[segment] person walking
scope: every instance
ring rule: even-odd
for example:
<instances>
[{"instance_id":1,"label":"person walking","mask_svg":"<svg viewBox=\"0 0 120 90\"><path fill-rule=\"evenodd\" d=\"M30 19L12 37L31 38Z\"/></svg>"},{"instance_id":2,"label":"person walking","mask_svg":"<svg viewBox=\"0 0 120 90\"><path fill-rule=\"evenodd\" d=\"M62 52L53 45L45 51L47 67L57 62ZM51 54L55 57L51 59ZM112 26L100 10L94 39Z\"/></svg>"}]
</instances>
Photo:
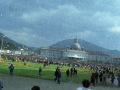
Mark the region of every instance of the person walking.
<instances>
[{"instance_id":1,"label":"person walking","mask_svg":"<svg viewBox=\"0 0 120 90\"><path fill-rule=\"evenodd\" d=\"M8 74L13 75L14 67L12 63L9 67L10 73Z\"/></svg>"},{"instance_id":2,"label":"person walking","mask_svg":"<svg viewBox=\"0 0 120 90\"><path fill-rule=\"evenodd\" d=\"M91 82L89 83L93 83L93 86L95 86L95 73L92 73L91 78Z\"/></svg>"},{"instance_id":3,"label":"person walking","mask_svg":"<svg viewBox=\"0 0 120 90\"><path fill-rule=\"evenodd\" d=\"M3 86L2 84L2 80L0 78L0 90L2 90Z\"/></svg>"},{"instance_id":4,"label":"person walking","mask_svg":"<svg viewBox=\"0 0 120 90\"><path fill-rule=\"evenodd\" d=\"M113 86L114 82L115 77L113 73L112 72L111 79L111 83Z\"/></svg>"},{"instance_id":5,"label":"person walking","mask_svg":"<svg viewBox=\"0 0 120 90\"><path fill-rule=\"evenodd\" d=\"M82 83L83 87L79 87L75 90L92 90L88 88L90 85L90 84L89 80L85 79L82 81Z\"/></svg>"},{"instance_id":6,"label":"person walking","mask_svg":"<svg viewBox=\"0 0 120 90\"><path fill-rule=\"evenodd\" d=\"M117 78L118 84L119 88L120 86L120 74Z\"/></svg>"}]
</instances>

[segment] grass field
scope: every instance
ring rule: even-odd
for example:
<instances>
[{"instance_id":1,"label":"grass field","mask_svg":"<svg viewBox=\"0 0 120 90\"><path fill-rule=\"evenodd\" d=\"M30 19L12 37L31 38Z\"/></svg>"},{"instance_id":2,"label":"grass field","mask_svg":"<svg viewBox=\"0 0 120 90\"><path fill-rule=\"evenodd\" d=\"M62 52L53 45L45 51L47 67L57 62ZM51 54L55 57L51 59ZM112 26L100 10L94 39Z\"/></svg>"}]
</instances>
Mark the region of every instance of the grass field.
<instances>
[{"instance_id":1,"label":"grass field","mask_svg":"<svg viewBox=\"0 0 120 90\"><path fill-rule=\"evenodd\" d=\"M41 63L37 63L29 62L28 61L26 65L24 65L24 62L20 61L19 62L15 61L13 62L10 60L1 60L0 63L0 73L2 73L9 74L9 70L8 66L9 67L11 63L13 64L15 69L14 70L14 75L16 75L28 77L37 78L46 79L53 80L55 76L54 75L54 70L56 69L57 65L55 65L51 64L47 66L44 68L43 69L43 64ZM76 68L78 73L77 76L78 77L70 77L69 80L66 80L66 73L65 73L67 69L68 69L72 68L68 66L64 66L61 68L60 69L62 77L61 75L61 81L69 82L82 83L80 82L84 79L86 79L90 80L91 73L94 72L89 70L89 69L82 68L78 67L80 68ZM38 75L38 71L39 67L42 67L42 76L40 76Z\"/></svg>"}]
</instances>

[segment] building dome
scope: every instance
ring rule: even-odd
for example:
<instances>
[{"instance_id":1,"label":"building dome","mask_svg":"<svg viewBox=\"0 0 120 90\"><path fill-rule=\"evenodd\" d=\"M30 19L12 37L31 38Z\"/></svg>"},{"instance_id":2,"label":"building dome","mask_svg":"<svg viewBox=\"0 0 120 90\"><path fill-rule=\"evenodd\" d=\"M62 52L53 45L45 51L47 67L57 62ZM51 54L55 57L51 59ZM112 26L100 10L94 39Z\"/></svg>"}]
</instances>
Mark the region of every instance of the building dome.
<instances>
[{"instance_id":1,"label":"building dome","mask_svg":"<svg viewBox=\"0 0 120 90\"><path fill-rule=\"evenodd\" d=\"M74 43L71 47L71 49L76 50L81 50L81 48L79 44L78 43Z\"/></svg>"},{"instance_id":2,"label":"building dome","mask_svg":"<svg viewBox=\"0 0 120 90\"><path fill-rule=\"evenodd\" d=\"M73 50L81 50L81 46L79 45L78 40L77 38L74 39L74 43L70 48Z\"/></svg>"}]
</instances>

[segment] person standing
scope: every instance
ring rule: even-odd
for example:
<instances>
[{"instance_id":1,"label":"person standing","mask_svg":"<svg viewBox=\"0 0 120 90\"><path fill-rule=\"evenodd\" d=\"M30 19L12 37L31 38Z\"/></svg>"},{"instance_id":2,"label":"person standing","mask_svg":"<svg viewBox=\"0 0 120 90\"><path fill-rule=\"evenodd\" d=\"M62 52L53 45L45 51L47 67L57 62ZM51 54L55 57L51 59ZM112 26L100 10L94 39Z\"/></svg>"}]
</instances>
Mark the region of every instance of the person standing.
<instances>
[{"instance_id":1,"label":"person standing","mask_svg":"<svg viewBox=\"0 0 120 90\"><path fill-rule=\"evenodd\" d=\"M24 60L24 65L26 65L26 60Z\"/></svg>"},{"instance_id":2,"label":"person standing","mask_svg":"<svg viewBox=\"0 0 120 90\"><path fill-rule=\"evenodd\" d=\"M2 85L2 80L0 78L0 90L2 90L3 86Z\"/></svg>"},{"instance_id":3,"label":"person standing","mask_svg":"<svg viewBox=\"0 0 120 90\"><path fill-rule=\"evenodd\" d=\"M39 69L39 74L41 77L42 70L41 66Z\"/></svg>"},{"instance_id":4,"label":"person standing","mask_svg":"<svg viewBox=\"0 0 120 90\"><path fill-rule=\"evenodd\" d=\"M90 84L89 80L84 79L82 82L83 87L79 87L75 90L92 90L88 88L90 85Z\"/></svg>"},{"instance_id":5,"label":"person standing","mask_svg":"<svg viewBox=\"0 0 120 90\"><path fill-rule=\"evenodd\" d=\"M77 71L74 67L73 74L73 76L77 76Z\"/></svg>"},{"instance_id":6,"label":"person standing","mask_svg":"<svg viewBox=\"0 0 120 90\"><path fill-rule=\"evenodd\" d=\"M95 82L98 83L98 72L96 70L95 75Z\"/></svg>"},{"instance_id":7,"label":"person standing","mask_svg":"<svg viewBox=\"0 0 120 90\"><path fill-rule=\"evenodd\" d=\"M66 72L66 79L68 80L70 72L69 73L69 69L67 69Z\"/></svg>"},{"instance_id":8,"label":"person standing","mask_svg":"<svg viewBox=\"0 0 120 90\"><path fill-rule=\"evenodd\" d=\"M100 70L99 79L101 83L103 80L102 76L103 78L103 74Z\"/></svg>"},{"instance_id":9,"label":"person standing","mask_svg":"<svg viewBox=\"0 0 120 90\"><path fill-rule=\"evenodd\" d=\"M57 84L60 84L61 73L59 68L58 70L57 79Z\"/></svg>"},{"instance_id":10,"label":"person standing","mask_svg":"<svg viewBox=\"0 0 120 90\"><path fill-rule=\"evenodd\" d=\"M106 84L106 80L107 76L105 71L103 71L103 84Z\"/></svg>"},{"instance_id":11,"label":"person standing","mask_svg":"<svg viewBox=\"0 0 120 90\"><path fill-rule=\"evenodd\" d=\"M58 69L57 67L54 74L55 76L54 81L56 82L58 74Z\"/></svg>"},{"instance_id":12,"label":"person standing","mask_svg":"<svg viewBox=\"0 0 120 90\"><path fill-rule=\"evenodd\" d=\"M9 67L10 73L8 74L13 75L14 67L12 63Z\"/></svg>"},{"instance_id":13,"label":"person standing","mask_svg":"<svg viewBox=\"0 0 120 90\"><path fill-rule=\"evenodd\" d=\"M73 68L71 68L70 71L70 75L72 78L73 74Z\"/></svg>"}]
</instances>

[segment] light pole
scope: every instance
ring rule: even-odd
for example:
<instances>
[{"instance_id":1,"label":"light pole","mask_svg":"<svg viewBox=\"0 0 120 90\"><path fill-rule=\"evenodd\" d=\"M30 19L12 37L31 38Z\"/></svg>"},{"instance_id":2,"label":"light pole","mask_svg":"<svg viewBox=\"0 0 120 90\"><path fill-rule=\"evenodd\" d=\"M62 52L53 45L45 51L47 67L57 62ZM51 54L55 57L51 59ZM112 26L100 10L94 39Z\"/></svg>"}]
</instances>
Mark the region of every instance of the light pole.
<instances>
[{"instance_id":1,"label":"light pole","mask_svg":"<svg viewBox=\"0 0 120 90\"><path fill-rule=\"evenodd\" d=\"M4 35L0 35L2 36L2 38L1 42L2 40L1 45L1 52L2 50L3 44L3 40L5 36Z\"/></svg>"},{"instance_id":2,"label":"light pole","mask_svg":"<svg viewBox=\"0 0 120 90\"><path fill-rule=\"evenodd\" d=\"M6 36L2 35L0 36L2 36L1 45L1 49L0 60L1 60L2 49L3 43L3 38Z\"/></svg>"},{"instance_id":3,"label":"light pole","mask_svg":"<svg viewBox=\"0 0 120 90\"><path fill-rule=\"evenodd\" d=\"M112 68L113 64L112 66L113 62L113 58L111 58L111 69L113 70Z\"/></svg>"}]
</instances>

